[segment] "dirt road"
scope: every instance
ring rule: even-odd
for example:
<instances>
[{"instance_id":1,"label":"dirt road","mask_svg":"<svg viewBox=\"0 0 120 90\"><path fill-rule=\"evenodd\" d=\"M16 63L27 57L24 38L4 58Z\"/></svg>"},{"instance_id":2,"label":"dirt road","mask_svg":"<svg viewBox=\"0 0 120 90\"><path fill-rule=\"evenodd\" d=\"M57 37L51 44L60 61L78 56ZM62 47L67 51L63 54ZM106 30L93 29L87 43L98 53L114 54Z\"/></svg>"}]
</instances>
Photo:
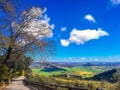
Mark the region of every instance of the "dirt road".
<instances>
[{"instance_id":1,"label":"dirt road","mask_svg":"<svg viewBox=\"0 0 120 90\"><path fill-rule=\"evenodd\" d=\"M25 86L23 83L24 77L20 77L16 79L11 82L10 85L9 85L4 89L7 90L38 90L30 86Z\"/></svg>"}]
</instances>

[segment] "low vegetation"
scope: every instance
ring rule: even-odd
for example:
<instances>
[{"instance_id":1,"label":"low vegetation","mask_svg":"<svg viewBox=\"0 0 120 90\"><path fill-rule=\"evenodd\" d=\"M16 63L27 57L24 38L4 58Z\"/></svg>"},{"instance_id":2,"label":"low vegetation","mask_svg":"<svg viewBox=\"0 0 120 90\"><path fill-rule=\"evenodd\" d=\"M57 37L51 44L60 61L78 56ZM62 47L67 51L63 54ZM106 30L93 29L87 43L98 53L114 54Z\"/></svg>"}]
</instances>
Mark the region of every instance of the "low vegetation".
<instances>
[{"instance_id":1,"label":"low vegetation","mask_svg":"<svg viewBox=\"0 0 120 90\"><path fill-rule=\"evenodd\" d=\"M114 84L104 81L100 81L86 80L82 80L69 77L67 78L61 78L49 76L46 76L34 74L34 76L31 76L27 77L27 80L34 82L44 83L53 85L64 86L74 87L82 89L95 90L97 89L95 88L103 88L105 90L118 90L116 88L116 84ZM60 90L67 90L63 88L61 88L63 89L59 88L57 89Z\"/></svg>"},{"instance_id":2,"label":"low vegetation","mask_svg":"<svg viewBox=\"0 0 120 90\"><path fill-rule=\"evenodd\" d=\"M0 68L1 66L0 70L1 68L0 73L0 83L3 82L8 83L15 77L22 76L27 73L30 73L31 71L31 69L29 67L32 61L32 59L27 57L25 60L20 60L19 63L18 62L15 66L14 64L14 68L11 68L9 64L9 66L7 65L2 65L0 62ZM2 56L0 56L0 61L2 61L4 57ZM15 61L11 61L11 63L10 61L11 65L15 63Z\"/></svg>"}]
</instances>

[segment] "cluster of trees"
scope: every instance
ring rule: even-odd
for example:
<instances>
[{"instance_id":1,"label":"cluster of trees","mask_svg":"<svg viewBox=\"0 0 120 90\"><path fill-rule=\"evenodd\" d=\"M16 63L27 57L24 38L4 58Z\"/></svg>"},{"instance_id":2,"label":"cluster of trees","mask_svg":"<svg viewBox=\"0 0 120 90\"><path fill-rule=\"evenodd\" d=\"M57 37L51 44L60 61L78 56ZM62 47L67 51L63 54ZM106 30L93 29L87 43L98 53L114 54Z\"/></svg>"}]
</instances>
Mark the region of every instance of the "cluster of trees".
<instances>
[{"instance_id":1,"label":"cluster of trees","mask_svg":"<svg viewBox=\"0 0 120 90\"><path fill-rule=\"evenodd\" d=\"M49 55L49 53L53 53L52 47L54 46L54 41L49 40L48 38L52 36L52 30L54 27L54 25L50 25L49 23L49 19L46 14L45 16L44 14L45 10L43 10L39 7L29 7L29 9L25 9L24 6L22 7L18 5L17 4L21 1L15 0L0 0L0 82L9 80L9 78L14 77L17 72L23 70L27 71L28 72L30 71L29 66L32 60L32 58L28 56L36 55L34 54L37 53L37 55L41 55L41 54L45 55Z\"/></svg>"}]
</instances>

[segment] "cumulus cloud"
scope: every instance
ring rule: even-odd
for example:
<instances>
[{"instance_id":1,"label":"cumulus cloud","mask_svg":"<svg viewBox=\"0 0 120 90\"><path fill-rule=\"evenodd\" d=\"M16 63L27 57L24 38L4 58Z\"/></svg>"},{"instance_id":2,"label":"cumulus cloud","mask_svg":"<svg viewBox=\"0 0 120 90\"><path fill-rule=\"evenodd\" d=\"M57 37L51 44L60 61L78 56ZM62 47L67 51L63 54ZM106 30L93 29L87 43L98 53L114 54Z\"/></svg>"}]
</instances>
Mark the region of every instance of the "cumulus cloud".
<instances>
[{"instance_id":1,"label":"cumulus cloud","mask_svg":"<svg viewBox=\"0 0 120 90\"><path fill-rule=\"evenodd\" d=\"M99 28L98 30L92 30L88 29L84 30L80 30L74 29L71 31L69 41L72 42L76 43L77 44L83 44L88 41L94 39L98 39L102 36L104 36L108 35L108 33L104 31Z\"/></svg>"},{"instance_id":2,"label":"cumulus cloud","mask_svg":"<svg viewBox=\"0 0 120 90\"><path fill-rule=\"evenodd\" d=\"M120 0L111 0L109 1L113 4L111 5L119 5L120 4Z\"/></svg>"},{"instance_id":3,"label":"cumulus cloud","mask_svg":"<svg viewBox=\"0 0 120 90\"><path fill-rule=\"evenodd\" d=\"M66 31L67 27L63 27L62 26L61 31Z\"/></svg>"},{"instance_id":4,"label":"cumulus cloud","mask_svg":"<svg viewBox=\"0 0 120 90\"><path fill-rule=\"evenodd\" d=\"M108 33L100 28L98 28L98 30L91 29L81 30L74 29L71 31L69 39L65 40L66 39L62 39L61 44L63 46L67 46L71 43L75 43L79 45L82 44L83 44L88 41L95 39L99 39L101 37L110 35Z\"/></svg>"},{"instance_id":5,"label":"cumulus cloud","mask_svg":"<svg viewBox=\"0 0 120 90\"><path fill-rule=\"evenodd\" d=\"M63 39L59 40L61 41L61 45L63 46L67 46L71 43L67 40Z\"/></svg>"},{"instance_id":6,"label":"cumulus cloud","mask_svg":"<svg viewBox=\"0 0 120 90\"><path fill-rule=\"evenodd\" d=\"M87 20L95 23L96 21L92 15L89 14L85 16L85 17L83 18Z\"/></svg>"}]
</instances>

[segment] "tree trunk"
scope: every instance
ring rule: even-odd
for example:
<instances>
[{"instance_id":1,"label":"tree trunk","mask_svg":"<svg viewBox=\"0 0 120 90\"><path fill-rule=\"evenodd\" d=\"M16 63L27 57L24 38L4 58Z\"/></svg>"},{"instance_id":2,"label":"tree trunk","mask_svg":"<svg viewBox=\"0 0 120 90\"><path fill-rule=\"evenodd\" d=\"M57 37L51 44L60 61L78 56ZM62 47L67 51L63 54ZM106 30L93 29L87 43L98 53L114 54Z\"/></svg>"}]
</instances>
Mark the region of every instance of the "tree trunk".
<instances>
[{"instance_id":1,"label":"tree trunk","mask_svg":"<svg viewBox=\"0 0 120 90\"><path fill-rule=\"evenodd\" d=\"M7 63L7 61L10 57L11 51L12 53L12 48L10 47L9 46L7 54L2 64L3 65Z\"/></svg>"}]
</instances>

